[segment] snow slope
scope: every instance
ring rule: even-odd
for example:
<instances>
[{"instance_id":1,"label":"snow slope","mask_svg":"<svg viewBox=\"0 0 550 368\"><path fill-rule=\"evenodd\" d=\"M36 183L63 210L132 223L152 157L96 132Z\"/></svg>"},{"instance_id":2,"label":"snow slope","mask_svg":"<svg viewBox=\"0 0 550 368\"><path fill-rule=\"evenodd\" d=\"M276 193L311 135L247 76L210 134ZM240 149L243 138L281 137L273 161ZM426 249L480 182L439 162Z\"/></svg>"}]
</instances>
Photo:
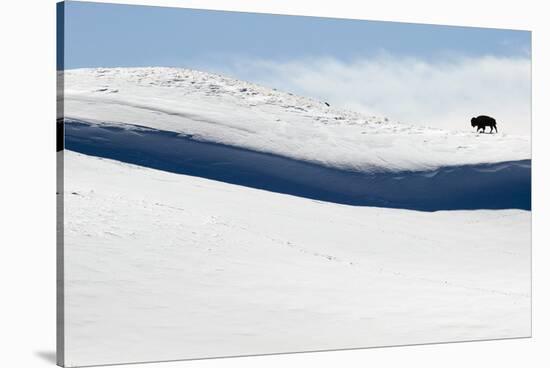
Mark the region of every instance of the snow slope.
<instances>
[{"instance_id":1,"label":"snow slope","mask_svg":"<svg viewBox=\"0 0 550 368\"><path fill-rule=\"evenodd\" d=\"M518 210L425 212L341 205L144 168L120 162L64 151L65 163L65 280L66 366L362 347L530 336L530 212Z\"/></svg>"},{"instance_id":2,"label":"snow slope","mask_svg":"<svg viewBox=\"0 0 550 368\"><path fill-rule=\"evenodd\" d=\"M64 71L64 86L58 90L64 95L64 111L65 117L98 124L122 127L139 132L143 126L157 130L180 133L193 140L217 143L276 155L333 168L366 173L378 172L419 171L435 170L442 167L513 161L530 159L530 137L503 135L475 134L469 124L469 116L455 125L462 130L452 131L417 127L390 121L386 118L367 116L326 105L322 102L214 74L185 69L155 68L81 69Z\"/></svg>"}]
</instances>

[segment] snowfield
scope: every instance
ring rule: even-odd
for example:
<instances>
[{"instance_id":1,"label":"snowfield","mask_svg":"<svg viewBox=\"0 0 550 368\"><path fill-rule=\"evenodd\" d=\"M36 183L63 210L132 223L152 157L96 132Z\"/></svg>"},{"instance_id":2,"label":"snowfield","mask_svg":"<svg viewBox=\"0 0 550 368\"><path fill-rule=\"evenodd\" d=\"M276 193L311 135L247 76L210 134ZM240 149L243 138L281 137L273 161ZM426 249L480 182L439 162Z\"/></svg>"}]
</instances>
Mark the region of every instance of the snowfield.
<instances>
[{"instance_id":1,"label":"snowfield","mask_svg":"<svg viewBox=\"0 0 550 368\"><path fill-rule=\"evenodd\" d=\"M64 119L60 119L65 146L57 156L64 159L63 186L59 204L63 206L65 365L76 366L473 340L531 336L531 172L530 137L507 135L505 126L499 126L499 134L476 134L469 126L469 116L452 131L411 126L384 118L362 115L304 97L208 73L174 68L73 69L64 72L59 97L63 103Z\"/></svg>"},{"instance_id":2,"label":"snowfield","mask_svg":"<svg viewBox=\"0 0 550 368\"><path fill-rule=\"evenodd\" d=\"M67 366L317 350L530 336L530 212L521 210L424 212L340 205L170 173L65 151L65 204L65 333Z\"/></svg>"}]
</instances>

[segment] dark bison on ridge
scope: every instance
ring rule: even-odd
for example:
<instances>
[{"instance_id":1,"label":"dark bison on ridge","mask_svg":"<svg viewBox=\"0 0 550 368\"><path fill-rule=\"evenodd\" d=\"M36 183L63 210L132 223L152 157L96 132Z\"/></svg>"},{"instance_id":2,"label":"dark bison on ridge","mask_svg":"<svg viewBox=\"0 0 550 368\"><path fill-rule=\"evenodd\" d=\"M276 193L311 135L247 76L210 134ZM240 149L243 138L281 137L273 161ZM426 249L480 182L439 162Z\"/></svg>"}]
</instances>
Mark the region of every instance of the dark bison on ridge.
<instances>
[{"instance_id":1,"label":"dark bison on ridge","mask_svg":"<svg viewBox=\"0 0 550 368\"><path fill-rule=\"evenodd\" d=\"M483 115L481 115L477 117L473 117L471 120L471 126L473 127L477 127L477 132L479 132L479 130L482 130L484 134L486 126L491 128L490 133L492 133L494 127L494 129L497 134L498 132L496 125L497 124L495 119L491 117Z\"/></svg>"}]
</instances>

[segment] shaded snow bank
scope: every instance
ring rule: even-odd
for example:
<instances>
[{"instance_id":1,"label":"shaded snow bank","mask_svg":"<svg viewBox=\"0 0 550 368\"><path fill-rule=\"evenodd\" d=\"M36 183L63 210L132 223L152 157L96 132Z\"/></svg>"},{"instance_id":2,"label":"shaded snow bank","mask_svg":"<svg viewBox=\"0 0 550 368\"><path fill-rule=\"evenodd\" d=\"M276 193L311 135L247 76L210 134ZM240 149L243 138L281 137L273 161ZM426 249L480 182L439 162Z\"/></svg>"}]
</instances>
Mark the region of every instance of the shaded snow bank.
<instances>
[{"instance_id":1,"label":"shaded snow bank","mask_svg":"<svg viewBox=\"0 0 550 368\"><path fill-rule=\"evenodd\" d=\"M444 166L434 170L369 173L334 168L273 154L245 149L217 143L205 142L177 133L127 125L94 124L82 121L66 120L65 126L66 146L70 150L171 172L202 177L245 186L325 201L355 205L413 209L419 210L496 209L514 208L530 210L531 206L531 161L526 160L474 165Z\"/></svg>"}]
</instances>

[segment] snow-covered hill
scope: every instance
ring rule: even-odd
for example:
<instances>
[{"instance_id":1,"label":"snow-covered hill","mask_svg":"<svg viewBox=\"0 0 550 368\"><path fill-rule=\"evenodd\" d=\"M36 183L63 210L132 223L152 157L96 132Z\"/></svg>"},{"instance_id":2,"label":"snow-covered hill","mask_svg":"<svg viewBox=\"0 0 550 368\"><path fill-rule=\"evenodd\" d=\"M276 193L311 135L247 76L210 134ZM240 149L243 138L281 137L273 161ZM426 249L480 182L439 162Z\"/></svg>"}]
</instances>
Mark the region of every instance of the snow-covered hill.
<instances>
[{"instance_id":1,"label":"snow-covered hill","mask_svg":"<svg viewBox=\"0 0 550 368\"><path fill-rule=\"evenodd\" d=\"M67 366L104 364L331 349L530 336L530 212L518 210L425 212L342 205L264 191L195 177L159 171L115 161L64 151L65 163L65 333Z\"/></svg>"},{"instance_id":2,"label":"snow-covered hill","mask_svg":"<svg viewBox=\"0 0 550 368\"><path fill-rule=\"evenodd\" d=\"M223 144L276 155L333 168L362 172L428 171L448 166L503 162L530 159L530 137L501 134L475 134L469 123L469 115L456 124L462 130L452 131L417 127L391 121L382 117L366 116L327 105L323 102L213 74L186 69L149 68L77 69L64 72L64 117L105 125L118 126L125 123L124 129L139 131L139 126L181 134L194 140Z\"/></svg>"},{"instance_id":3,"label":"snow-covered hill","mask_svg":"<svg viewBox=\"0 0 550 368\"><path fill-rule=\"evenodd\" d=\"M64 104L66 147L71 150L172 172L209 178L241 185L320 200L349 204L426 210L498 208L530 209L530 138L503 134L475 134L465 118L463 131L448 131L417 127L330 107L323 102L212 74L184 69L162 68L71 69L64 74Z\"/></svg>"}]
</instances>

